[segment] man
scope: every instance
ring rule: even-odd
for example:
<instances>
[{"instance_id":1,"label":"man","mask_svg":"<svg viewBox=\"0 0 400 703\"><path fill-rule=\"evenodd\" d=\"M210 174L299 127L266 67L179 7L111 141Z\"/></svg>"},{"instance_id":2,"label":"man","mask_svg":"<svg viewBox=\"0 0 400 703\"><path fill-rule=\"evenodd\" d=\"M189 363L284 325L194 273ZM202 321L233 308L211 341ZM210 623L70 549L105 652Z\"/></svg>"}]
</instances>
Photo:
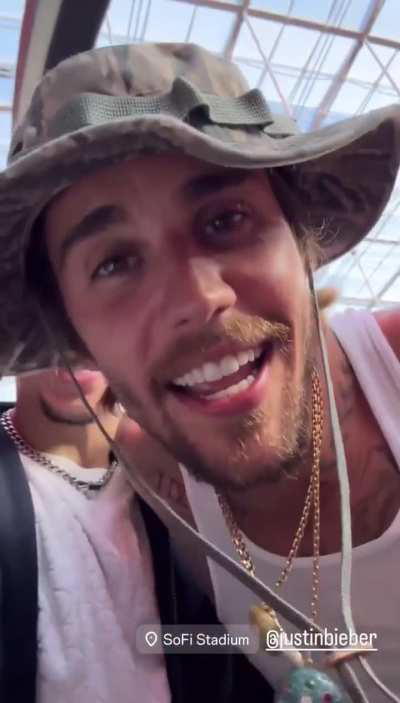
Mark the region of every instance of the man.
<instances>
[{"instance_id":1,"label":"man","mask_svg":"<svg viewBox=\"0 0 400 703\"><path fill-rule=\"evenodd\" d=\"M240 535L240 528L266 551L288 557L287 574L275 573L284 582L296 556L313 555L309 605L315 622L324 596L319 579L320 560L341 550L337 479L332 465L337 463L342 495L344 561L343 608L347 627L352 624L347 585L349 535L346 497L347 475L326 362L321 351L317 312L313 303L311 272L321 260L329 261L353 247L374 225L390 195L399 161L400 109L388 108L311 135L296 135L293 124L271 115L258 92L247 92L234 67L193 46L166 45L107 48L65 61L44 80L34 97L32 108L13 140L13 160L0 185L0 200L4 218L2 230L11 261L13 250L28 245L27 274L29 288L38 302L43 327L22 348L23 330L38 317L37 308L27 309L18 329L8 323L9 341L2 355L9 368L48 363L50 354L38 342L40 332L50 334L54 346L64 354L96 361L130 416L168 448L195 478L216 486L237 557L254 570ZM354 383L354 411L338 402L346 443L355 544L361 548L380 537L396 514L400 500L394 456L335 336L326 331L328 354L337 395L348 398L345 378ZM399 316L395 314L380 321L388 340L398 354ZM392 651L381 667L393 687L397 679L391 630L382 647ZM379 471L358 460L378 445L387 452ZM22 314L18 293L23 272L14 269L10 277L16 289L8 307ZM370 676L363 684L376 695ZM272 671L281 666L271 659L266 666ZM277 628L275 615L267 610L268 616ZM368 601L365 607L370 611L378 605ZM394 622L392 611L384 622Z\"/></svg>"},{"instance_id":2,"label":"man","mask_svg":"<svg viewBox=\"0 0 400 703\"><path fill-rule=\"evenodd\" d=\"M82 685L91 700L99 700L107 690L119 693L120 701L127 692L130 669L135 665L128 644L133 635L122 624L125 613L155 615L153 584L145 546L140 539L140 531L134 531L136 519L129 509L131 494L125 480L111 455L108 442L94 421L94 412L109 435L114 436L119 417L105 379L99 372L83 369L75 370L74 376L89 407L84 405L79 389L68 371L59 369L26 375L17 380L17 406L0 417L0 425L5 436L11 441L27 475L35 513L38 568L38 601L39 611L38 634L39 661L37 682L38 700L73 700ZM162 691L163 682L159 662L153 661L153 691ZM28 558L25 565L25 577L29 584ZM27 625L25 621L21 635L26 641ZM18 701L18 688L11 692ZM139 596L142 609L135 608ZM36 588L35 583L30 583L33 593ZM6 462L5 456L1 453L0 460Z\"/></svg>"},{"instance_id":3,"label":"man","mask_svg":"<svg viewBox=\"0 0 400 703\"><path fill-rule=\"evenodd\" d=\"M82 475L88 482L89 478L97 479L97 467L106 467L99 470L103 474L112 463L108 442L95 423L93 415L84 404L79 390L79 386L88 405L97 416L108 433L114 437L121 413L115 406L113 397L102 374L97 371L81 368L75 369L74 374L78 387L68 371L59 369L24 375L17 378L17 400L14 411L9 414L10 421L26 443L42 453L59 455L83 469Z\"/></svg>"},{"instance_id":4,"label":"man","mask_svg":"<svg viewBox=\"0 0 400 703\"><path fill-rule=\"evenodd\" d=\"M121 414L102 374L94 370L74 369L75 382L68 370L57 369L24 375L17 380L17 400L15 408L0 415L0 472L19 470L18 458L28 479L36 526L36 540L25 537L23 583L15 583L14 594L7 579L7 568L2 571L5 586L2 590L4 667L2 679L2 700L79 701L84 691L89 701L99 701L107 697L130 702L133 686L141 700L170 701L170 696L165 664L161 655L146 657L142 663L135 650L136 630L143 623L157 624L161 615L170 622L171 615L163 604L158 609L155 588L168 592L165 569L156 566L154 579L150 546L159 561L158 549L168 549L163 531L150 521L146 528L153 541L149 544L139 506L125 475L110 452L109 442L95 421L95 416L109 436L114 437ZM37 639L38 662L31 661L35 682L33 690L26 674L25 660L31 636ZM24 530L30 527L24 515L25 503L22 495L15 507ZM3 549L11 547L4 538L5 523L0 520L0 539ZM18 559L18 551L9 555L12 564ZM168 673L174 685L176 678L169 666ZM28 655L34 660L36 641ZM244 680L248 680L246 666L241 669ZM210 618L213 612L207 606L205 613ZM15 679L11 668L15 663ZM11 546L21 547L18 541ZM21 605L25 618L20 616ZM250 679L257 683L257 676Z\"/></svg>"}]
</instances>

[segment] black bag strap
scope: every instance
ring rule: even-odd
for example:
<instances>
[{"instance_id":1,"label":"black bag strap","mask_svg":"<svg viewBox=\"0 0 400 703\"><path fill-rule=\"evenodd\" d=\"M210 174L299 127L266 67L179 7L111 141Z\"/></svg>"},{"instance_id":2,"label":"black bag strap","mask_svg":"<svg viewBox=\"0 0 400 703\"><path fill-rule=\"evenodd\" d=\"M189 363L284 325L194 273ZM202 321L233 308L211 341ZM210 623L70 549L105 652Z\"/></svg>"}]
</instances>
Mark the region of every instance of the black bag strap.
<instances>
[{"instance_id":1,"label":"black bag strap","mask_svg":"<svg viewBox=\"0 0 400 703\"><path fill-rule=\"evenodd\" d=\"M37 658L38 584L38 572L34 509L26 475L15 446L0 425L0 613L1 701L12 701L16 703L35 703L36 693Z\"/></svg>"}]
</instances>

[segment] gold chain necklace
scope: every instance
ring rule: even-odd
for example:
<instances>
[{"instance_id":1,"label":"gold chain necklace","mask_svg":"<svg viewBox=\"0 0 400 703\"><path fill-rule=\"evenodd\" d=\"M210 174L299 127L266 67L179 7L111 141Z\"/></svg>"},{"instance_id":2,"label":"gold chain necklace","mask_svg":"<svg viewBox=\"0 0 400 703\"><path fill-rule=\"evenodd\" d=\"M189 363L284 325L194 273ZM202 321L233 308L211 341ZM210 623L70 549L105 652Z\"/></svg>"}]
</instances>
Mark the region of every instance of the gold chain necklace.
<instances>
[{"instance_id":1,"label":"gold chain necklace","mask_svg":"<svg viewBox=\"0 0 400 703\"><path fill-rule=\"evenodd\" d=\"M322 443L324 410L321 386L317 372L313 369L312 376L312 467L309 484L301 517L288 556L277 580L274 585L277 591L286 581L292 568L305 532L312 506L313 506L313 558L312 581L311 614L314 623L318 622L320 580L320 460ZM253 560L247 548L243 535L236 522L231 509L224 497L219 494L218 500L233 542L234 547L241 563L249 573L255 576L255 569ZM282 631L278 618L274 610L265 603L260 606L252 606L250 613L250 618L261 630L264 634L271 629Z\"/></svg>"},{"instance_id":2,"label":"gold chain necklace","mask_svg":"<svg viewBox=\"0 0 400 703\"><path fill-rule=\"evenodd\" d=\"M16 446L17 450L37 463L43 466L53 473L59 476L88 498L94 496L96 491L106 486L112 477L118 464L117 460L112 460L108 468L101 479L89 482L79 479L63 469L30 445L19 435L14 424L13 417L14 411L12 409L7 411L0 416L0 424L3 428L8 436Z\"/></svg>"}]
</instances>

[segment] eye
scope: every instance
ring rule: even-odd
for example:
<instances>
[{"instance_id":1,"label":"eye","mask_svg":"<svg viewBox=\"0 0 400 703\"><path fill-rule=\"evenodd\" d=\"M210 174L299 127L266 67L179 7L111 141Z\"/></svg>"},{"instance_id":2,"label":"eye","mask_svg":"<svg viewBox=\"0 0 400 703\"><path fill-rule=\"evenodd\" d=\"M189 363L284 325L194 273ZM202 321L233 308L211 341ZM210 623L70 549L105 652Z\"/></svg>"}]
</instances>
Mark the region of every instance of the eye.
<instances>
[{"instance_id":1,"label":"eye","mask_svg":"<svg viewBox=\"0 0 400 703\"><path fill-rule=\"evenodd\" d=\"M230 207L219 209L213 216L208 215L201 218L200 228L200 236L207 244L221 246L233 244L238 240L245 239L252 229L254 224L250 209L238 203Z\"/></svg>"},{"instance_id":2,"label":"eye","mask_svg":"<svg viewBox=\"0 0 400 703\"><path fill-rule=\"evenodd\" d=\"M242 224L245 219L245 213L238 211L228 211L216 217L209 223L205 226L205 232L208 236L227 232L237 228Z\"/></svg>"},{"instance_id":3,"label":"eye","mask_svg":"<svg viewBox=\"0 0 400 703\"><path fill-rule=\"evenodd\" d=\"M126 274L140 267L140 262L139 257L132 255L121 255L117 256L109 257L96 267L91 277L94 280L103 279Z\"/></svg>"}]
</instances>

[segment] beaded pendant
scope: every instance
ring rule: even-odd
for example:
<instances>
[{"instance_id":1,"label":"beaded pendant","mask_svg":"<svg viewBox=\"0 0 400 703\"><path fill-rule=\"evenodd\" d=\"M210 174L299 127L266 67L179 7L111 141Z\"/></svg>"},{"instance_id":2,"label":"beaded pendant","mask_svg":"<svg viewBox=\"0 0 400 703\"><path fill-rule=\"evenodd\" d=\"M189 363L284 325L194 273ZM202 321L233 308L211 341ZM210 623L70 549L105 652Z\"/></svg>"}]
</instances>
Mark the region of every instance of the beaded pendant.
<instances>
[{"instance_id":1,"label":"beaded pendant","mask_svg":"<svg viewBox=\"0 0 400 703\"><path fill-rule=\"evenodd\" d=\"M350 698L333 680L326 672L308 666L292 670L275 698L275 703L351 703Z\"/></svg>"}]
</instances>

